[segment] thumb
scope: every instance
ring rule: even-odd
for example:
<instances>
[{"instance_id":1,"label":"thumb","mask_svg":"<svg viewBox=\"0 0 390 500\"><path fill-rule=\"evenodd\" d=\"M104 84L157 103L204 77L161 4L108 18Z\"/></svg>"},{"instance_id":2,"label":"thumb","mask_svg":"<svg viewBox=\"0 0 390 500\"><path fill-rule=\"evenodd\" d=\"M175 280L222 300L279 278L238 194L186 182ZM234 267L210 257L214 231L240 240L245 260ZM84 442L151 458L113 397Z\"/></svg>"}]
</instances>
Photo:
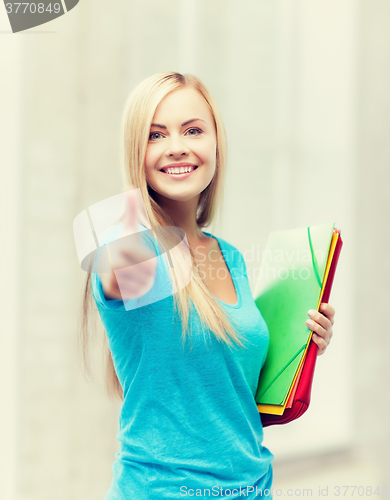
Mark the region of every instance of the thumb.
<instances>
[{"instance_id":1,"label":"thumb","mask_svg":"<svg viewBox=\"0 0 390 500\"><path fill-rule=\"evenodd\" d=\"M138 233L139 219L138 208L139 210L138 194L139 190L135 189L131 189L124 193L124 201L125 199L124 208L125 208L123 217L124 231L125 234L131 234Z\"/></svg>"}]
</instances>

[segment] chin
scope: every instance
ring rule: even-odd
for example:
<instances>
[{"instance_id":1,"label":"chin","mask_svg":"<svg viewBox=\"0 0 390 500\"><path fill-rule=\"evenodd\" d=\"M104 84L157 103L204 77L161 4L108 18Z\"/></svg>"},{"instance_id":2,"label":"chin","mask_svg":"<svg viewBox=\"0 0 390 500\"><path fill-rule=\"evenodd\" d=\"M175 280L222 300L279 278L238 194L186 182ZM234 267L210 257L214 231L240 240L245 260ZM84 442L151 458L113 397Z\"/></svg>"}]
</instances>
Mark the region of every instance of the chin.
<instances>
[{"instance_id":1,"label":"chin","mask_svg":"<svg viewBox=\"0 0 390 500\"><path fill-rule=\"evenodd\" d=\"M186 202L190 201L198 196L199 193L172 193L166 193L161 195L172 201L182 202Z\"/></svg>"},{"instance_id":2,"label":"chin","mask_svg":"<svg viewBox=\"0 0 390 500\"><path fill-rule=\"evenodd\" d=\"M168 200L180 202L187 202L191 200L200 195L200 193L206 188L202 186L194 189L194 187L190 188L187 185L187 189L183 190L183 186L177 186L177 189L165 189L161 188L161 189L154 187L150 188L153 192L155 200L157 201L159 197L164 198Z\"/></svg>"}]
</instances>

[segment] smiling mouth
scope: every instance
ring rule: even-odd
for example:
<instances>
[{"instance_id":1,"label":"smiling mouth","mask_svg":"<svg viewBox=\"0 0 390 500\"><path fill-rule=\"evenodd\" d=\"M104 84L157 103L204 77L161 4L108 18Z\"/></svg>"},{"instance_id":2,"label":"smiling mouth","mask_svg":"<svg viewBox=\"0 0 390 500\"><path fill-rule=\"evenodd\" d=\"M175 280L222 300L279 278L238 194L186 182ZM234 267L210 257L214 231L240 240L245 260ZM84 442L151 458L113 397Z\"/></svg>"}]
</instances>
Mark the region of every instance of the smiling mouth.
<instances>
[{"instance_id":1,"label":"smiling mouth","mask_svg":"<svg viewBox=\"0 0 390 500\"><path fill-rule=\"evenodd\" d=\"M195 166L187 166L189 167L170 168L170 167L160 170L161 172L169 175L178 176L188 174L194 171L199 167Z\"/></svg>"}]
</instances>

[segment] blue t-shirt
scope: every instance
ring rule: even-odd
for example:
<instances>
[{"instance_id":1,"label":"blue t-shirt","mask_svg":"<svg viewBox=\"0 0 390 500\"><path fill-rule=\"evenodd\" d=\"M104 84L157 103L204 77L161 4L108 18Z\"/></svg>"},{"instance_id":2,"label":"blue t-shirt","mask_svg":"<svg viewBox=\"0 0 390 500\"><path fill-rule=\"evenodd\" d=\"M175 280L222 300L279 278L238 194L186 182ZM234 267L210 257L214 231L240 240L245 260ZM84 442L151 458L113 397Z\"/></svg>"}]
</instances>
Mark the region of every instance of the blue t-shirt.
<instances>
[{"instance_id":1,"label":"blue t-shirt","mask_svg":"<svg viewBox=\"0 0 390 500\"><path fill-rule=\"evenodd\" d=\"M243 257L237 249L222 239L204 232L218 241L221 251L232 277L238 300L234 306L218 300L238 329L244 348L234 343L231 347L215 338L214 334L204 335L198 315L192 303L190 310L190 340L186 340L183 348L180 321L174 314L172 295L143 307L125 308L123 300L106 300L98 273L92 273L92 292L106 332L116 372L124 392L124 399L119 418L119 432L120 450L116 455L111 486L104 500L169 500L189 497L204 498L273 498L270 492L273 476L272 465L273 455L263 444L263 429L259 413L254 399L260 372L265 360L269 341L268 329L252 298ZM159 262L154 286L161 286L168 270ZM115 230L106 241L115 237Z\"/></svg>"}]
</instances>

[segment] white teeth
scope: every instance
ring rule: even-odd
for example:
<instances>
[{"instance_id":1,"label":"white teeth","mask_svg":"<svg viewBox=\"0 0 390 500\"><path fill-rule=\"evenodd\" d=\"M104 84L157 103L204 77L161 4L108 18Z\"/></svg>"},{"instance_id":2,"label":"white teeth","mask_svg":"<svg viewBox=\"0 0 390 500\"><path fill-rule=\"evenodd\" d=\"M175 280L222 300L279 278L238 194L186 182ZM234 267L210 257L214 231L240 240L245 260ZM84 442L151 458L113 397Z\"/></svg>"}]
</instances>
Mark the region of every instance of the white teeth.
<instances>
[{"instance_id":1,"label":"white teeth","mask_svg":"<svg viewBox=\"0 0 390 500\"><path fill-rule=\"evenodd\" d=\"M167 171L168 174L177 174L190 172L195 169L192 166L190 167L168 168Z\"/></svg>"}]
</instances>

